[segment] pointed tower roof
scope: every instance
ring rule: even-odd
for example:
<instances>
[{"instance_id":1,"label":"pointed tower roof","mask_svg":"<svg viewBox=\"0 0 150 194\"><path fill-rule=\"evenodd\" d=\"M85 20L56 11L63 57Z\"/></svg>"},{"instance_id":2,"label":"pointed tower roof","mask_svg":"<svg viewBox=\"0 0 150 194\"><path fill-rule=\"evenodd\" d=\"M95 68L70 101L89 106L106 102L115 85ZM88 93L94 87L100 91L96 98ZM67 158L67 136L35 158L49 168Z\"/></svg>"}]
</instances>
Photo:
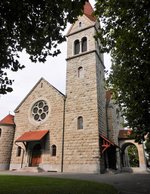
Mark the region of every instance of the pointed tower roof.
<instances>
[{"instance_id":1,"label":"pointed tower roof","mask_svg":"<svg viewBox=\"0 0 150 194\"><path fill-rule=\"evenodd\" d=\"M1 120L0 123L0 124L5 125L5 124L8 125L15 125L14 120L14 116L10 114L8 115Z\"/></svg>"},{"instance_id":2,"label":"pointed tower roof","mask_svg":"<svg viewBox=\"0 0 150 194\"><path fill-rule=\"evenodd\" d=\"M84 5L83 12L91 21L96 21L96 17L93 15L94 11L92 6L91 5L88 0L87 0Z\"/></svg>"}]
</instances>

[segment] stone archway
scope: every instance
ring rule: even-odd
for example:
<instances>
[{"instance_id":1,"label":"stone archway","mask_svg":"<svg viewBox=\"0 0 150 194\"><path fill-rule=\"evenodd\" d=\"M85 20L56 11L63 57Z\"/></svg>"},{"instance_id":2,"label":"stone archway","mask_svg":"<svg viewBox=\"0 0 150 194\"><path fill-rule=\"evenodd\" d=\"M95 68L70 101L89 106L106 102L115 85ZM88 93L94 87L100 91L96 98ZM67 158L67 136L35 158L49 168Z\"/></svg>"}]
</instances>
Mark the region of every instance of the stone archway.
<instances>
[{"instance_id":1,"label":"stone archway","mask_svg":"<svg viewBox=\"0 0 150 194\"><path fill-rule=\"evenodd\" d=\"M121 165L123 169L127 168L131 170L131 171L135 171L135 170L139 171L146 170L145 154L144 151L143 145L141 144L136 143L135 140L127 139L125 140L120 140L119 142L121 150ZM134 153L132 153L130 157L128 154L129 148L133 148L133 150L132 149L129 151L133 151ZM133 159L134 159L134 162L133 160L131 164L131 160ZM134 155L134 154L136 155L137 154L136 158Z\"/></svg>"},{"instance_id":2,"label":"stone archway","mask_svg":"<svg viewBox=\"0 0 150 194\"><path fill-rule=\"evenodd\" d=\"M121 161L122 167L139 167L139 155L137 147L132 143L131 142L123 144L122 148L121 149Z\"/></svg>"}]
</instances>

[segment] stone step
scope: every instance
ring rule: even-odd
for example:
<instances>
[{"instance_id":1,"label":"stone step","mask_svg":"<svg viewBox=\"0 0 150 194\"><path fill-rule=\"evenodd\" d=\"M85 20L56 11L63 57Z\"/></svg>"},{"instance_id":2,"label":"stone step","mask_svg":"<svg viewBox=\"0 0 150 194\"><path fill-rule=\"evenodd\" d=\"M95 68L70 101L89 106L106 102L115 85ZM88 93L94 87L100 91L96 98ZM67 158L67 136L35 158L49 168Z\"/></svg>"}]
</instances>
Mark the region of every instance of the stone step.
<instances>
[{"instance_id":1,"label":"stone step","mask_svg":"<svg viewBox=\"0 0 150 194\"><path fill-rule=\"evenodd\" d=\"M44 170L40 167L24 167L22 168L17 170L17 171L22 172L44 172Z\"/></svg>"}]
</instances>

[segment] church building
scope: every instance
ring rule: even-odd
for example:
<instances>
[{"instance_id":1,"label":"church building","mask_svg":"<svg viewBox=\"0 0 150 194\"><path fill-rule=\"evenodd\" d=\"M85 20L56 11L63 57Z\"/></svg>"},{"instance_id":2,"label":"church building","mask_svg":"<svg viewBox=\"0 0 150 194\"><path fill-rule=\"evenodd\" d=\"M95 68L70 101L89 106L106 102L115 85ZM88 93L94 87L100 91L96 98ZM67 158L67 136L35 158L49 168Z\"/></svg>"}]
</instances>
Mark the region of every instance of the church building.
<instances>
[{"instance_id":1,"label":"church building","mask_svg":"<svg viewBox=\"0 0 150 194\"><path fill-rule=\"evenodd\" d=\"M68 172L98 173L102 173L108 168L117 169L120 164L117 154L119 152L118 139L119 130L121 125L121 118L114 105L113 109L114 113L112 114L110 103L110 93L105 91L104 86L104 64L103 55L99 50L100 42L96 41L94 36L100 29L100 21L93 16L93 9L90 3L87 1L84 6L84 14L78 17L78 19L70 28L67 34L67 55L66 90L66 94L62 93L43 78L40 79L32 89L15 109L15 116L11 115L6 116L0 123L0 170L18 170L26 168L39 168L45 171Z\"/></svg>"}]
</instances>

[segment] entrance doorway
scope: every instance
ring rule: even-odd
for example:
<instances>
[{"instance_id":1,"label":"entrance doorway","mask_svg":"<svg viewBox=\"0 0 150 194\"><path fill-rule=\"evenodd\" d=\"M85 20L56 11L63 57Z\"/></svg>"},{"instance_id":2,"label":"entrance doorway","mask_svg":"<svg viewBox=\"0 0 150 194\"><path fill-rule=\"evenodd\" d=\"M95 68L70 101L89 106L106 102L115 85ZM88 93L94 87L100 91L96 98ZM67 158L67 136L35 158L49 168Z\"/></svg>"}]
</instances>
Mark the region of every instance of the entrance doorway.
<instances>
[{"instance_id":1,"label":"entrance doorway","mask_svg":"<svg viewBox=\"0 0 150 194\"><path fill-rule=\"evenodd\" d=\"M40 162L41 164L42 158L42 154L41 145L40 144L36 144L33 148L32 151L31 166L36 167L34 166L39 166Z\"/></svg>"}]
</instances>

